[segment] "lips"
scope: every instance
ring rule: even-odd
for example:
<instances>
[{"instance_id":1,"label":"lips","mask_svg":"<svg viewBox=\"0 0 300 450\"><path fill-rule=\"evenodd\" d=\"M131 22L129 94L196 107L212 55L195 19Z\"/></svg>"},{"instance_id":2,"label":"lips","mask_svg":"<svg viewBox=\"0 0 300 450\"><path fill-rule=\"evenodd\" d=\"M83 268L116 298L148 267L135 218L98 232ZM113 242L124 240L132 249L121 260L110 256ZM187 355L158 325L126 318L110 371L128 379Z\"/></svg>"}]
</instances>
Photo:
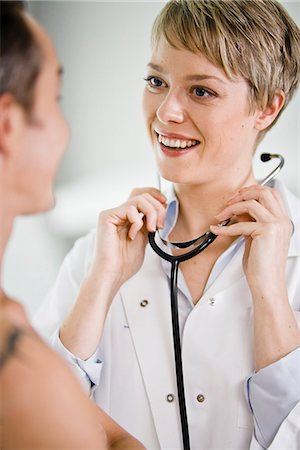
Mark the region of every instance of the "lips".
<instances>
[{"instance_id":1,"label":"lips","mask_svg":"<svg viewBox=\"0 0 300 450\"><path fill-rule=\"evenodd\" d=\"M186 136L175 134L162 133L156 132L158 141L163 152L171 156L178 156L182 154L186 153L192 149L196 146L200 144L200 141Z\"/></svg>"}]
</instances>

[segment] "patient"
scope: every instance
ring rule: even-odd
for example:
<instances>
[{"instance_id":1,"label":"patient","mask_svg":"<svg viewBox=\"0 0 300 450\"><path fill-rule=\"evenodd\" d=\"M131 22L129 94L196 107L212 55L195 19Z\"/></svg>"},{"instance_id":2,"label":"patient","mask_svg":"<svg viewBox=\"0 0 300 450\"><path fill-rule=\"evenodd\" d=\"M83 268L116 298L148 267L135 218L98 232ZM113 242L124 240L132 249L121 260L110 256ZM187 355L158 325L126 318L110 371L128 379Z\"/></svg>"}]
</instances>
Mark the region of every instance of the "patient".
<instances>
[{"instance_id":1,"label":"patient","mask_svg":"<svg viewBox=\"0 0 300 450\"><path fill-rule=\"evenodd\" d=\"M0 261L2 261L5 248L16 216L22 214L29 214L48 210L54 203L52 188L53 178L68 141L68 127L62 115L59 104L60 81L62 70L50 40L44 31L23 9L22 2L1 2L0 109ZM77 381L64 362L44 344L32 329L21 305L9 298L0 288L0 433L0 449L7 449L104 449L140 449L144 448L138 441L129 435L86 397Z\"/></svg>"}]
</instances>

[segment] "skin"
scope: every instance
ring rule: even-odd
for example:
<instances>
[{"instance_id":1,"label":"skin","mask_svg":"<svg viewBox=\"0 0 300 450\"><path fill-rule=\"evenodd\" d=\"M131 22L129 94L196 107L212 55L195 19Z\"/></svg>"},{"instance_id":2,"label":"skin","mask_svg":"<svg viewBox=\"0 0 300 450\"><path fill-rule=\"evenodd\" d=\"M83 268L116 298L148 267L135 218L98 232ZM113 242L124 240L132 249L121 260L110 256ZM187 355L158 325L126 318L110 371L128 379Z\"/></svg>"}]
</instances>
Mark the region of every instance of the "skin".
<instances>
[{"instance_id":1,"label":"skin","mask_svg":"<svg viewBox=\"0 0 300 450\"><path fill-rule=\"evenodd\" d=\"M43 448L68 449L80 448L85 449L144 449L143 445L131 436L93 403L82 390L76 378L65 363L58 355L45 345L32 328L21 305L11 299L0 288L0 381L2 389L0 426L1 448L10 449L39 449ZM51 41L41 27L28 16L25 17L43 53L43 64L34 89L34 105L29 114L19 105L11 94L7 93L0 96L0 174L2 190L0 217L2 225L0 255L1 260L15 217L20 214L28 214L47 210L54 205L53 186L53 179L67 144L69 135L68 127L63 116L58 102L60 85L61 68Z\"/></svg>"},{"instance_id":2,"label":"skin","mask_svg":"<svg viewBox=\"0 0 300 450\"><path fill-rule=\"evenodd\" d=\"M291 232L291 225L279 193L274 189L258 186L253 175L252 160L259 134L270 126L284 105L285 97L283 91L277 91L272 101L263 109L249 104L249 94L247 82L243 79L230 80L222 70L207 60L204 55L170 47L162 37L154 49L147 71L143 103L145 118L158 168L163 177L173 182L180 205L178 220L169 239L176 241L190 240L210 229L220 237L202 253L179 265L194 303L200 301L209 275L217 259L237 237L244 235L246 242L244 261L244 268L253 301L255 369L258 370L280 359L300 345L300 332L288 300L285 278L285 268ZM147 232L163 226L165 215L165 200L154 189L134 190L128 202L118 208L101 213L99 219L94 258L89 273L83 283L73 309L60 330L61 340L72 353L84 359L89 358L95 351L101 338L106 313L115 294L123 282L135 273L142 264ZM189 151L176 151L164 147L158 140L158 133L170 138L198 141ZM214 227L218 222L233 216L236 223L225 228ZM101 282L105 273L105 287Z\"/></svg>"}]
</instances>

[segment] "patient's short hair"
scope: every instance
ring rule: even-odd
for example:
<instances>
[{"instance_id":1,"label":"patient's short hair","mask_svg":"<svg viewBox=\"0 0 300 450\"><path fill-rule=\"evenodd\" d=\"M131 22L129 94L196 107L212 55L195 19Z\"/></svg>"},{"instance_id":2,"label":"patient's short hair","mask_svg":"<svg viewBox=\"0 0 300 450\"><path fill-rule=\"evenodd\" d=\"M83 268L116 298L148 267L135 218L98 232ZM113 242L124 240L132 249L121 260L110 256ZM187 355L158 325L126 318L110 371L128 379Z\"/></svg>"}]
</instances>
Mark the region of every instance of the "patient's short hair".
<instances>
[{"instance_id":1,"label":"patient's short hair","mask_svg":"<svg viewBox=\"0 0 300 450\"><path fill-rule=\"evenodd\" d=\"M42 52L31 30L25 14L23 1L1 1L0 6L0 95L7 93L11 93L15 99L25 110L29 112L33 105L33 98L35 83L38 77L42 64Z\"/></svg>"},{"instance_id":2,"label":"patient's short hair","mask_svg":"<svg viewBox=\"0 0 300 450\"><path fill-rule=\"evenodd\" d=\"M300 73L300 30L284 8L275 0L171 0L165 6L156 19L152 32L152 46L156 45L163 35L171 46L203 54L210 62L223 69L229 78L242 77L249 83L250 104L252 108L258 106L263 108L271 103L277 90L282 90L286 97L285 106L289 103L299 83Z\"/></svg>"}]
</instances>

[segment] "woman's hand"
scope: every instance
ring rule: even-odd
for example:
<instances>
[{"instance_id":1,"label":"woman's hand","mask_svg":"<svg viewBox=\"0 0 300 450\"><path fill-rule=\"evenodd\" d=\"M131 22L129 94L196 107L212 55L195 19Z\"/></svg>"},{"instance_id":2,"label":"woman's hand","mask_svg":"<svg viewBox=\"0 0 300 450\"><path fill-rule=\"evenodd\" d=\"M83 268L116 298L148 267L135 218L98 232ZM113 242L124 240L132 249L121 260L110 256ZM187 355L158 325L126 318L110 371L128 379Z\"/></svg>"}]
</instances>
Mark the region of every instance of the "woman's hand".
<instances>
[{"instance_id":1,"label":"woman's hand","mask_svg":"<svg viewBox=\"0 0 300 450\"><path fill-rule=\"evenodd\" d=\"M133 191L128 201L119 207L101 212L99 216L95 250L91 270L94 275L108 277L116 283L118 287L138 271L141 266L143 261L148 232L164 227L166 198L156 189L152 188L141 188Z\"/></svg>"},{"instance_id":2,"label":"woman's hand","mask_svg":"<svg viewBox=\"0 0 300 450\"><path fill-rule=\"evenodd\" d=\"M153 188L146 188L133 191L132 195L127 202L116 208L104 211L99 216L94 253L90 269L86 277L81 284L76 302L60 329L60 338L65 347L76 356L84 360L88 359L95 351L101 338L106 316L112 301L121 285L138 271L143 261L148 232L164 226L166 198L157 190Z\"/></svg>"},{"instance_id":3,"label":"woman's hand","mask_svg":"<svg viewBox=\"0 0 300 450\"><path fill-rule=\"evenodd\" d=\"M243 235L246 242L244 256L244 269L252 295L253 305L254 345L254 359L256 371L277 361L292 351L300 345L300 332L292 309L289 302L285 279L285 271L290 239L292 232L292 225L287 214L284 204L280 195L276 190L258 185L242 188L233 198L227 202L227 206L216 218L220 222L231 217L238 222L224 227L212 226L211 231L216 234L227 236L236 236Z\"/></svg>"},{"instance_id":4,"label":"woman's hand","mask_svg":"<svg viewBox=\"0 0 300 450\"><path fill-rule=\"evenodd\" d=\"M285 268L288 252L290 239L292 231L292 225L287 214L283 201L280 194L277 190L259 185L255 185L241 189L234 197L228 201L226 208L215 218L220 222L232 217L238 222L224 227L216 226L212 226L211 231L217 235L232 236L244 235L246 243L244 257L244 269L250 288L253 292L282 288L285 284Z\"/></svg>"}]
</instances>

